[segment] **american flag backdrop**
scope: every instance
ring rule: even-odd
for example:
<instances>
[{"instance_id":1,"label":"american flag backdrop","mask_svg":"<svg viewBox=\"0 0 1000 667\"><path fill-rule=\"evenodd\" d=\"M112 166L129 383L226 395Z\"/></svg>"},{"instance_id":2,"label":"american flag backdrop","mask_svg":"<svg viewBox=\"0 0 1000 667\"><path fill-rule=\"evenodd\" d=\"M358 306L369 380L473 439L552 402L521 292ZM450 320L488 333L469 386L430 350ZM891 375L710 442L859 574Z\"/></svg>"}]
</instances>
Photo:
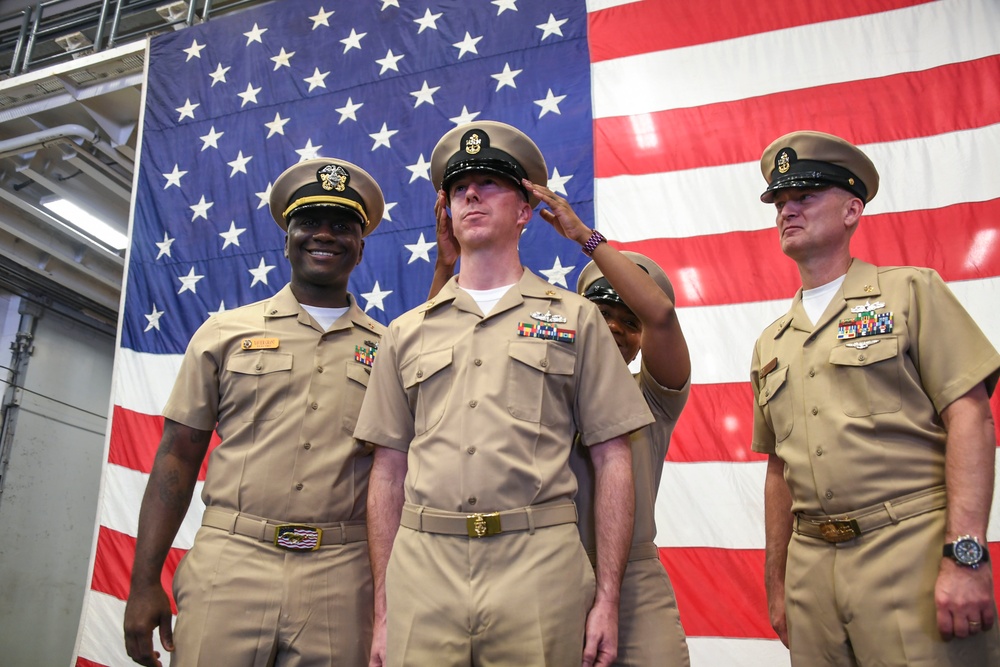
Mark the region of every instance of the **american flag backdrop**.
<instances>
[{"instance_id":1,"label":"american flag backdrop","mask_svg":"<svg viewBox=\"0 0 1000 667\"><path fill-rule=\"evenodd\" d=\"M695 667L787 665L787 653L769 628L763 584L763 458L750 452L752 394L747 380L753 339L784 311L799 284L794 264L779 253L772 208L758 203L763 184L757 162L764 145L792 129L814 129L838 134L865 148L884 179L854 241L855 255L876 263L932 266L941 273L996 346L1000 347L1000 155L1000 4L994 0L843 0L833 3L792 0L587 0L283 0L152 39L124 302L115 372L114 407L96 531L92 579L84 604L76 661L78 666L128 664L121 631L141 499L162 429L161 413L190 335L211 313L267 298L290 278L281 234L265 207L270 184L286 166L313 156L343 157L372 172L386 194L387 211L351 280L351 290L368 313L384 323L425 299L435 255L429 156L438 138L457 123L496 118L521 128L536 140L547 159L551 187L571 200L584 222L602 230L615 244L656 258L672 278L693 358L692 394L668 453L657 509L659 551L674 584ZM572 289L586 258L536 216L521 242L523 262L551 282ZM163 574L166 586L201 521L200 485ZM989 539L994 562L1000 559L1000 504L995 500Z\"/></svg>"}]
</instances>

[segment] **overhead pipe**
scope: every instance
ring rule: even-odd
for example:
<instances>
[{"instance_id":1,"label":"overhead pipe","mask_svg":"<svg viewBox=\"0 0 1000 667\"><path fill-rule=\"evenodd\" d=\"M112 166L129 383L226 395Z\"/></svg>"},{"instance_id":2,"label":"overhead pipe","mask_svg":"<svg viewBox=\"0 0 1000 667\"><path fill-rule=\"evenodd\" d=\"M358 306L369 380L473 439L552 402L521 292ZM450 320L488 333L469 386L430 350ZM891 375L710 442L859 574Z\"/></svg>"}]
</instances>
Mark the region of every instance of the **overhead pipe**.
<instances>
[{"instance_id":1,"label":"overhead pipe","mask_svg":"<svg viewBox=\"0 0 1000 667\"><path fill-rule=\"evenodd\" d=\"M134 171L134 163L112 147L101 136L97 130L92 130L80 124L67 124L42 130L29 134L0 141L0 158L9 157L33 148L45 147L57 141L80 139L92 145L131 173Z\"/></svg>"}]
</instances>

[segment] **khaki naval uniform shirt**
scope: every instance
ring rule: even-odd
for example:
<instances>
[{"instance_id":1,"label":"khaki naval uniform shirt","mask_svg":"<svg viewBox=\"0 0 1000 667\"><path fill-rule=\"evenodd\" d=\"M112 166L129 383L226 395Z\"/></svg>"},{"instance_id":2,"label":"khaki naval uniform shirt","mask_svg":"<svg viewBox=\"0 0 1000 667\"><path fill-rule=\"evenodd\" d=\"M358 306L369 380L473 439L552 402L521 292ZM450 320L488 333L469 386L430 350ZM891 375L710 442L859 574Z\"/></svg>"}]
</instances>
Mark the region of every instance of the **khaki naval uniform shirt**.
<instances>
[{"instance_id":1,"label":"khaki naval uniform shirt","mask_svg":"<svg viewBox=\"0 0 1000 667\"><path fill-rule=\"evenodd\" d=\"M409 453L404 499L411 504L457 512L491 512L562 500L572 500L578 488L567 462L574 434L579 430L585 445L598 444L646 425L653 419L618 352L606 324L593 304L573 293L556 289L526 269L520 281L502 297L491 313L484 318L472 297L451 279L435 299L391 322L354 435L360 439ZM567 320L551 326L570 332L565 340L519 335L531 327L546 324L537 318L549 312Z\"/></svg>"},{"instance_id":2,"label":"khaki naval uniform shirt","mask_svg":"<svg viewBox=\"0 0 1000 667\"><path fill-rule=\"evenodd\" d=\"M353 432L369 378L371 360L385 327L365 315L349 295L350 309L325 331L303 310L287 285L270 299L209 317L192 337L171 395L163 411L165 417L198 430L216 430L222 442L211 452L202 498L207 506L285 523L326 524L338 522L364 522L372 450L354 441ZM308 658L301 664L366 664L371 632L371 585L365 541L307 553L283 551L268 543L203 526L174 578L179 610L175 664L228 664L242 661L241 655L266 656L275 637ZM212 595L213 587L239 586L239 595ZM246 341L265 341L263 349L245 349ZM332 643L329 637L344 637L344 644ZM330 571L340 574L323 584Z\"/></svg>"},{"instance_id":3,"label":"khaki naval uniform shirt","mask_svg":"<svg viewBox=\"0 0 1000 667\"><path fill-rule=\"evenodd\" d=\"M939 412L984 380L991 394L1000 372L1000 356L934 270L908 267L877 267L854 259L841 289L814 327L802 307L800 290L789 312L766 329L755 344L751 376L756 401L752 451L776 454L784 461L794 512L831 515L851 511L944 484L944 450L946 434ZM856 318L851 308L884 304L868 312L892 314L892 332L838 340L839 322ZM763 378L761 370L774 358L778 363Z\"/></svg>"},{"instance_id":4,"label":"khaki naval uniform shirt","mask_svg":"<svg viewBox=\"0 0 1000 667\"><path fill-rule=\"evenodd\" d=\"M909 267L878 267L854 259L839 292L814 326L806 315L798 292L788 313L766 328L755 344L750 376L755 397L752 450L777 455L783 460L794 513L809 515L842 515L944 486L946 432L939 413L982 381L991 394L1000 373L1000 356L934 270ZM934 590L944 533L944 511L938 509L836 544L794 532L789 545L786 573L786 606L793 665L888 664L993 665L999 655L996 632L944 643L936 627ZM868 335L847 337L851 331Z\"/></svg>"},{"instance_id":5,"label":"khaki naval uniform shirt","mask_svg":"<svg viewBox=\"0 0 1000 667\"><path fill-rule=\"evenodd\" d=\"M222 443L211 452L202 498L206 504L288 522L333 522L365 518L370 451L359 446L352 436L369 379L370 367L356 358L356 349L377 346L385 327L367 316L350 296L351 308L324 333L298 303L287 285L270 299L219 314L204 322L190 342L173 391L164 411L165 417L196 429L217 431ZM247 339L278 339L277 348L244 350L241 344Z\"/></svg>"}]
</instances>

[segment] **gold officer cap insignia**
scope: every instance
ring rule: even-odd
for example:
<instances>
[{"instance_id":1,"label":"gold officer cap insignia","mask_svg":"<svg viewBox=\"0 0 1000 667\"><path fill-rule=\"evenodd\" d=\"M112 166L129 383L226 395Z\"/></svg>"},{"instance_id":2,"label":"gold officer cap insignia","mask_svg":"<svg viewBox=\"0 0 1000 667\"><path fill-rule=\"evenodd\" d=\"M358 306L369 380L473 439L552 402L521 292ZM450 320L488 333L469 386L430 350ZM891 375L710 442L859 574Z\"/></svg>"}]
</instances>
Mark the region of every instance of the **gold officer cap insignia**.
<instances>
[{"instance_id":1,"label":"gold officer cap insignia","mask_svg":"<svg viewBox=\"0 0 1000 667\"><path fill-rule=\"evenodd\" d=\"M467 138L465 145L465 151L467 154L474 155L480 152L482 144L482 141L478 134L474 133Z\"/></svg>"},{"instance_id":2,"label":"gold officer cap insignia","mask_svg":"<svg viewBox=\"0 0 1000 667\"><path fill-rule=\"evenodd\" d=\"M779 173L783 174L788 172L791 166L791 162L789 157L787 151L782 151L778 158L776 166L777 166Z\"/></svg>"},{"instance_id":3,"label":"gold officer cap insignia","mask_svg":"<svg viewBox=\"0 0 1000 667\"><path fill-rule=\"evenodd\" d=\"M350 178L349 173L340 165L329 164L317 170L317 179L325 191L335 190L341 192L345 191Z\"/></svg>"}]
</instances>

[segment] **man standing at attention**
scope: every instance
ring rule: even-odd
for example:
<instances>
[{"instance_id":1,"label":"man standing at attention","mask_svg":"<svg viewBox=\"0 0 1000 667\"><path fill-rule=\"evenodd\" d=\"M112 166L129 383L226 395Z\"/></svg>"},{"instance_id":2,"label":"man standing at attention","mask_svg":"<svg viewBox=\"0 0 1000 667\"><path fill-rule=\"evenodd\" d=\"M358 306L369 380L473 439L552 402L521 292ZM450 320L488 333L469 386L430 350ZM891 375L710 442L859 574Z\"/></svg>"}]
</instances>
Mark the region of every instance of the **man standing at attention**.
<instances>
[{"instance_id":1,"label":"man standing at attention","mask_svg":"<svg viewBox=\"0 0 1000 667\"><path fill-rule=\"evenodd\" d=\"M617 652L618 595L631 535L633 502L627 434L653 420L595 305L577 295L556 289L521 266L517 242L538 200L523 188L522 179L545 183L547 172L540 150L523 132L502 123L483 121L454 128L439 141L432 155L432 182L447 194L462 259L460 271L433 299L393 321L385 338L355 436L377 445L369 495L369 535L376 595L375 629L371 665L465 666L610 664ZM568 460L575 433L580 432L595 464L599 557L596 578L578 536L574 501L577 485Z\"/></svg>"},{"instance_id":2,"label":"man standing at attention","mask_svg":"<svg viewBox=\"0 0 1000 667\"><path fill-rule=\"evenodd\" d=\"M803 284L788 313L766 328L755 344L751 377L756 402L752 449L769 455L765 485L766 579L771 621L796 667L867 665L992 667L1000 663L1000 643L986 533L994 481L995 431L988 400L1000 374L1000 356L935 271L918 267L875 267L851 256L850 243L865 206L877 193L879 176L868 156L842 138L802 130L779 138L764 151L760 165L768 186L760 200L775 205L781 250L796 262Z\"/></svg>"},{"instance_id":3,"label":"man standing at attention","mask_svg":"<svg viewBox=\"0 0 1000 667\"><path fill-rule=\"evenodd\" d=\"M230 665L360 666L367 663L371 640L373 595L365 522L370 450L355 443L353 432L383 327L363 313L347 290L349 275L362 259L365 238L380 222L384 206L381 190L369 174L351 163L336 159L314 159L290 167L276 181L270 193L270 214L286 233L285 254L291 265L291 282L270 299L211 316L192 337L166 408L164 432L142 503L133 572L125 617L126 648L135 662L152 667L161 664L150 639L156 626L174 667ZM186 511L214 429L222 440L212 453L202 496L207 508L192 548L182 560L173 580L178 612L176 631L171 629L171 607L159 580L165 559Z\"/></svg>"},{"instance_id":4,"label":"man standing at attention","mask_svg":"<svg viewBox=\"0 0 1000 667\"><path fill-rule=\"evenodd\" d=\"M576 291L597 305L614 338L623 361L628 365L641 353L641 368L635 378L656 421L629 435L635 491L635 515L631 548L621 588L618 650L615 667L683 667L690 664L687 645L672 586L653 540L656 534L655 503L670 438L690 391L690 354L675 311L673 286L664 271L651 259L639 253L615 249L583 224L568 202L545 187L525 180L522 185L549 208L539 212L561 235L584 246L590 238L598 238L592 261L581 270ZM594 507L594 470L585 446L574 447L569 461L580 485L576 498L580 516L578 524L583 544L593 562L597 561ZM436 204L438 252L431 295L435 295L453 273L458 255L443 193Z\"/></svg>"}]
</instances>

